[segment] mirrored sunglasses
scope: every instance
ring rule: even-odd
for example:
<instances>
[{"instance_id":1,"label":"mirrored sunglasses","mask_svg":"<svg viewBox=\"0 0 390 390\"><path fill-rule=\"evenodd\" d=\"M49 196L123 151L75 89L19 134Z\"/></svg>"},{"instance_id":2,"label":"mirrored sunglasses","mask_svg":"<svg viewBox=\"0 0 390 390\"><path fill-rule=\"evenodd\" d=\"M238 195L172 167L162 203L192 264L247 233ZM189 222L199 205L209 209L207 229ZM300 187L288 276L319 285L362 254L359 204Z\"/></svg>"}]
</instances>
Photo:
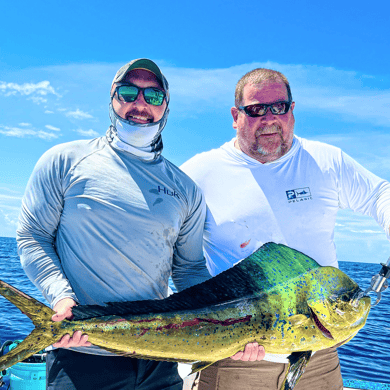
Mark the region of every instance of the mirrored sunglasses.
<instances>
[{"instance_id":1,"label":"mirrored sunglasses","mask_svg":"<svg viewBox=\"0 0 390 390\"><path fill-rule=\"evenodd\" d=\"M266 115L268 109L269 107L273 115L281 115L286 114L289 110L291 106L292 102L290 101L280 101L275 103L267 104L256 104L245 106L239 106L238 109L242 110L250 117L258 117Z\"/></svg>"},{"instance_id":2,"label":"mirrored sunglasses","mask_svg":"<svg viewBox=\"0 0 390 390\"><path fill-rule=\"evenodd\" d=\"M115 88L114 95L117 93L118 99L124 102L134 102L137 98L140 92L142 91L145 101L149 104L155 106L159 106L163 104L164 99L166 95L165 92L157 88L152 87L142 88L132 84L123 84L119 85Z\"/></svg>"}]
</instances>

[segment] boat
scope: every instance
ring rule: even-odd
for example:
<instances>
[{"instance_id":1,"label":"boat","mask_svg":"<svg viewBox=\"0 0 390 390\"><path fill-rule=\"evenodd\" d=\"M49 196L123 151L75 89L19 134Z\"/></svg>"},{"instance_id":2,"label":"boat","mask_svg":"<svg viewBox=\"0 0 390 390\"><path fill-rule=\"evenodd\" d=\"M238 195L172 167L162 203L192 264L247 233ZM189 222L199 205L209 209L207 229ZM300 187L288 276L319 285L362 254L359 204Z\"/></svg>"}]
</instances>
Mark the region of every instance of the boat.
<instances>
[{"instance_id":1,"label":"boat","mask_svg":"<svg viewBox=\"0 0 390 390\"><path fill-rule=\"evenodd\" d=\"M46 390L46 355L45 351L40 351L22 362L16 364L4 371L0 373L0 390ZM0 357L17 346L22 340L18 340L12 341L8 340L3 343L0 350Z\"/></svg>"},{"instance_id":2,"label":"boat","mask_svg":"<svg viewBox=\"0 0 390 390\"><path fill-rule=\"evenodd\" d=\"M343 379L344 385L343 390L390 390L390 383L388 384L368 381L348 379ZM184 381L183 390L192 390L192 386L196 376L196 374L191 374L193 375L185 376ZM187 366L187 364L179 364L179 374L180 372L180 366ZM183 373L184 371L186 369L183 369Z\"/></svg>"}]
</instances>

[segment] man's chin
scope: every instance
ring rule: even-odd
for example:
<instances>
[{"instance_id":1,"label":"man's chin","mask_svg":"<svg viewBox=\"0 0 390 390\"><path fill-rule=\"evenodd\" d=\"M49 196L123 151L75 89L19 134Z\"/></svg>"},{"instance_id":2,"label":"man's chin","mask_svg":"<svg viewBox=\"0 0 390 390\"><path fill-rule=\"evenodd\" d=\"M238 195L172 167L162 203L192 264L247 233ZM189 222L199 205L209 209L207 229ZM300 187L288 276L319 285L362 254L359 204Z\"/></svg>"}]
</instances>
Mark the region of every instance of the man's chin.
<instances>
[{"instance_id":1,"label":"man's chin","mask_svg":"<svg viewBox=\"0 0 390 390\"><path fill-rule=\"evenodd\" d=\"M274 161L283 156L284 155L282 145L278 145L280 146L272 147L266 147L262 146L255 148L252 149L252 153L251 157L263 163Z\"/></svg>"},{"instance_id":2,"label":"man's chin","mask_svg":"<svg viewBox=\"0 0 390 390\"><path fill-rule=\"evenodd\" d=\"M265 157L268 156L279 155L282 151L282 146L280 143L276 145L268 145L266 146L262 145L258 145L256 152L257 150L257 152Z\"/></svg>"}]
</instances>

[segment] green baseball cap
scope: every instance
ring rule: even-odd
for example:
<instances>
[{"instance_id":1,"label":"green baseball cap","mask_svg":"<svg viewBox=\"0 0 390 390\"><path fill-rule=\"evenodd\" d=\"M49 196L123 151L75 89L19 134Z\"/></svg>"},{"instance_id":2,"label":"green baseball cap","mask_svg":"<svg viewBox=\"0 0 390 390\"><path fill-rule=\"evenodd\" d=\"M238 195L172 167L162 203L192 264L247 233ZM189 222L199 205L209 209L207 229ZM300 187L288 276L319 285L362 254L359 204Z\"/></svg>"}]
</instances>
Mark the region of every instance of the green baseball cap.
<instances>
[{"instance_id":1,"label":"green baseball cap","mask_svg":"<svg viewBox=\"0 0 390 390\"><path fill-rule=\"evenodd\" d=\"M131 61L125 65L120 68L117 72L113 80L113 84L122 82L125 78L128 73L129 72L136 69L143 69L152 72L157 78L161 84L167 94L169 90L168 83L166 79L159 68L152 60L144 58L136 59Z\"/></svg>"}]
</instances>

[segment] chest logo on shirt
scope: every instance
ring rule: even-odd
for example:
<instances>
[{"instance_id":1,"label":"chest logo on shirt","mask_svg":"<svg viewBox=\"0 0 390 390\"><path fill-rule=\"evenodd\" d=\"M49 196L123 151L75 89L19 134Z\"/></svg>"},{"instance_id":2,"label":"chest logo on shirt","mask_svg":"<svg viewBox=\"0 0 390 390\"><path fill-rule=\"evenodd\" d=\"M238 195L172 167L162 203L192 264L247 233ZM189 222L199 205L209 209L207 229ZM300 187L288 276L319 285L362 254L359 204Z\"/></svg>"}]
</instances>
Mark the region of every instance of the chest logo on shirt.
<instances>
[{"instance_id":1,"label":"chest logo on shirt","mask_svg":"<svg viewBox=\"0 0 390 390\"><path fill-rule=\"evenodd\" d=\"M174 191L168 189L163 186L157 186L157 189L153 189L148 192L161 196L159 195L165 195L173 197L176 197L177 199L181 199L175 189ZM161 198L157 198L157 199L154 205L158 203L160 203L164 200Z\"/></svg>"},{"instance_id":2,"label":"chest logo on shirt","mask_svg":"<svg viewBox=\"0 0 390 390\"><path fill-rule=\"evenodd\" d=\"M303 187L305 188L300 188L286 191L286 195L287 197L288 203L292 203L310 200L312 200L312 197L311 192L309 187Z\"/></svg>"}]
</instances>

